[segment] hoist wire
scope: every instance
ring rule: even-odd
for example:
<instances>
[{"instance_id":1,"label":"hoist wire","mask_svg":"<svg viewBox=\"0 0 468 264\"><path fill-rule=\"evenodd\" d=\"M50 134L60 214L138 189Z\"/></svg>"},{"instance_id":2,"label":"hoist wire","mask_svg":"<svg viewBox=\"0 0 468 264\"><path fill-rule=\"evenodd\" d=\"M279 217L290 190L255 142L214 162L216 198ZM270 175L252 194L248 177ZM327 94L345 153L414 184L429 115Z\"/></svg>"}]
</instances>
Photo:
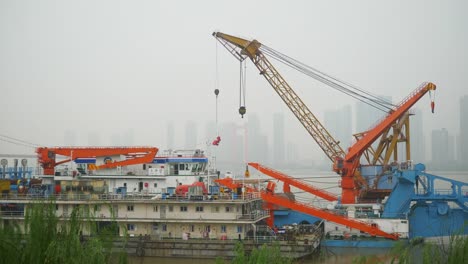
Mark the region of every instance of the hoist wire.
<instances>
[{"instance_id":1,"label":"hoist wire","mask_svg":"<svg viewBox=\"0 0 468 264\"><path fill-rule=\"evenodd\" d=\"M239 70L240 75L239 86L239 107L243 106L242 105L242 88L243 80L242 82L243 77L242 68L242 61L239 62L240 68L240 72Z\"/></svg>"},{"instance_id":2,"label":"hoist wire","mask_svg":"<svg viewBox=\"0 0 468 264\"><path fill-rule=\"evenodd\" d=\"M239 92L239 107L246 106L246 62L244 61L240 61L240 73Z\"/></svg>"},{"instance_id":3,"label":"hoist wire","mask_svg":"<svg viewBox=\"0 0 468 264\"><path fill-rule=\"evenodd\" d=\"M394 106L394 105L368 92L358 88L350 84L344 82L334 77L328 75L316 69L298 61L288 56L274 50L268 47L263 45L261 49L266 54L278 61L309 76L320 81L325 84L354 98L384 112L387 112L393 108L389 106Z\"/></svg>"},{"instance_id":4,"label":"hoist wire","mask_svg":"<svg viewBox=\"0 0 468 264\"><path fill-rule=\"evenodd\" d=\"M246 61L244 61L244 65L243 78L243 102L245 108L246 106L246 83L247 85L246 78L247 78Z\"/></svg>"},{"instance_id":5,"label":"hoist wire","mask_svg":"<svg viewBox=\"0 0 468 264\"><path fill-rule=\"evenodd\" d=\"M267 51L265 53L269 55L274 59L282 63L303 73L320 81L325 84L354 98L373 107L385 112L393 108L386 106L387 102L383 103L381 99L377 99L368 97L358 93L335 82L319 74L309 70L306 68L278 56L274 53L271 53Z\"/></svg>"},{"instance_id":6,"label":"hoist wire","mask_svg":"<svg viewBox=\"0 0 468 264\"><path fill-rule=\"evenodd\" d=\"M390 108L383 106L388 109L387 110L383 109L380 107L376 105L372 104L373 103L380 105L379 104L378 102L374 102L374 100L370 99L367 101L359 94L343 87L333 82L305 69L281 60L281 59L274 57L274 55L270 55L272 58L282 63L303 73L320 81L325 84L354 98L373 107L385 112L392 108Z\"/></svg>"},{"instance_id":7,"label":"hoist wire","mask_svg":"<svg viewBox=\"0 0 468 264\"><path fill-rule=\"evenodd\" d=\"M4 137L2 138L0 138L0 141L2 141L17 145L33 148L35 148L39 146L39 145L22 140L17 139L15 138L0 134L0 137Z\"/></svg>"},{"instance_id":8,"label":"hoist wire","mask_svg":"<svg viewBox=\"0 0 468 264\"><path fill-rule=\"evenodd\" d=\"M314 73L314 74L319 75L323 78L327 78L333 80L333 82L347 90L351 90L350 89L345 87L346 86L350 87L353 89L363 93L367 95L368 97L366 98L372 98L376 100L376 101L385 105L389 105L394 106L394 105L387 101L383 100L377 96L370 93L357 87L343 81L335 77L326 74L316 69L297 60L279 52L274 50L273 49L266 46L261 50L267 50L282 60L287 61L294 65L297 65L303 68L308 69ZM341 84L339 83L343 84L345 85L339 85Z\"/></svg>"},{"instance_id":9,"label":"hoist wire","mask_svg":"<svg viewBox=\"0 0 468 264\"><path fill-rule=\"evenodd\" d=\"M219 80L218 61L218 42L214 42L216 43L215 52L215 91L218 90L219 92ZM216 110L215 108L216 116L216 136L219 136L218 115L218 95L216 95Z\"/></svg>"}]
</instances>

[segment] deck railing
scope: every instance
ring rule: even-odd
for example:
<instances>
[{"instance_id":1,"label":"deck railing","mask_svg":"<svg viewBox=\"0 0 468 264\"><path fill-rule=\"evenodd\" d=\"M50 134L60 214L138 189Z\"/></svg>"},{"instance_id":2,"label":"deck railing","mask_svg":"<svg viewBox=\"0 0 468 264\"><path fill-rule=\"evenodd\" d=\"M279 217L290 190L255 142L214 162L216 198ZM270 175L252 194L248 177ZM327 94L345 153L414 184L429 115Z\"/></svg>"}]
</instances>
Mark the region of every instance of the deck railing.
<instances>
[{"instance_id":1,"label":"deck railing","mask_svg":"<svg viewBox=\"0 0 468 264\"><path fill-rule=\"evenodd\" d=\"M218 201L225 201L229 200L234 201L244 201L260 199L260 193L247 193L243 195L222 194L216 195L202 195L203 199L193 200L180 196L169 196L163 197L159 195L128 194L79 194L75 193L57 194L48 195L30 194L13 194L0 194L0 200L8 200L6 201L18 200L31 202L44 200L67 201L123 201L121 200L130 201L136 200L139 201L172 201L176 202L180 201L185 203L189 202Z\"/></svg>"}]
</instances>

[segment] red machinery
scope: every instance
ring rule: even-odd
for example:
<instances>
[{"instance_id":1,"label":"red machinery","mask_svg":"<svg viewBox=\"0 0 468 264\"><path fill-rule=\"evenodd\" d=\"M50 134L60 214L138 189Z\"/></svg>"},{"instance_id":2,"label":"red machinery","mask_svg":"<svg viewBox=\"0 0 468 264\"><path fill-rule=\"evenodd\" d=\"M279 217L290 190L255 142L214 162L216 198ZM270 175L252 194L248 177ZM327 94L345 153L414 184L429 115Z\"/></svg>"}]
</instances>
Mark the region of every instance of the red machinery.
<instances>
[{"instance_id":1,"label":"red machinery","mask_svg":"<svg viewBox=\"0 0 468 264\"><path fill-rule=\"evenodd\" d=\"M361 156L368 150L378 137L382 136L381 142L385 141L383 137L387 134L389 129L397 123L404 116L408 116L407 111L421 98L429 91L434 91L437 87L431 83L424 83L397 106L391 106L375 97L370 99L371 94L365 93L360 95L346 87L356 88L294 60L289 57L261 44L256 40L251 41L214 31L213 36L233 55L241 62L248 58L250 59L290 109L328 157L333 163L333 169L342 176L341 186L342 190L341 203L346 204L353 204L357 202L359 197L369 187L367 183L361 176L357 169L360 165ZM358 96L362 100L367 100L389 109L388 115L375 127L361 134L356 143L350 147L347 153L339 146L339 142L335 140L289 85L265 56L264 52L287 65L308 75L334 88L354 97ZM314 188L304 186L301 182L293 180L282 174L274 173L270 171L266 174L286 182L286 188L291 184L299 188L304 187L309 192L329 200L335 198ZM299 208L293 200L289 202L275 199L281 199L272 195L264 197L270 202L294 209ZM302 208L307 213L337 222L343 221L337 218L328 216L326 214L320 214L316 211ZM375 234L375 229L363 227L361 230ZM387 149L386 158L396 148L392 147ZM353 227L354 223L348 222L348 226ZM435 103L431 102L432 111ZM380 151L375 155L382 155ZM386 237L393 236L393 235L387 234Z\"/></svg>"},{"instance_id":2,"label":"red machinery","mask_svg":"<svg viewBox=\"0 0 468 264\"><path fill-rule=\"evenodd\" d=\"M347 89L343 83L334 78L296 61L262 44L256 40L251 41L219 32L212 33L228 51L240 61L250 58L254 64L298 119L332 162L334 171L342 175L342 204L351 204L356 203L363 189L368 187L365 181L356 170L360 165L361 155L385 132L407 113L410 108L429 91L434 91L437 87L432 83L424 83L397 106L386 107L390 109L388 115L377 126L361 134L354 145L350 147L347 153L339 146L339 142L333 138L330 134L265 56L264 52L284 63L293 65L292 67L301 71L330 86L342 91ZM360 100L378 101L374 98L370 99L361 94ZM344 92L356 98L356 93L351 91ZM431 102L432 110L435 105ZM393 147L387 151L394 151Z\"/></svg>"},{"instance_id":3,"label":"red machinery","mask_svg":"<svg viewBox=\"0 0 468 264\"><path fill-rule=\"evenodd\" d=\"M195 182L190 185L184 184L186 185L178 185L175 190L175 194L178 196L183 196L185 197L189 192L189 188L194 187L198 187L202 190L202 194L207 194L208 192L206 187L204 183L202 182Z\"/></svg>"},{"instance_id":4,"label":"red machinery","mask_svg":"<svg viewBox=\"0 0 468 264\"><path fill-rule=\"evenodd\" d=\"M372 144L374 143L379 136L396 122L400 118L420 99L429 91L434 91L436 88L435 84L431 83L424 83L406 98L392 111L381 121L377 125L366 132L364 132L362 137L348 149L348 152L345 157L336 157L333 167L334 171L342 175L342 180L341 184L342 190L342 204L351 204L356 203L361 191L363 190L356 179L356 170L360 165L361 154ZM431 102L431 106L433 106L433 102Z\"/></svg>"},{"instance_id":5,"label":"red machinery","mask_svg":"<svg viewBox=\"0 0 468 264\"><path fill-rule=\"evenodd\" d=\"M392 239L398 239L397 234L390 234L379 229L377 225L368 223L320 209L300 202L291 200L274 194L275 183L270 181L265 191L261 191L261 196L263 200L269 203L269 205L281 206L318 217L330 221L363 231L375 236L380 236ZM289 184L330 201L335 201L338 199L334 194L321 190L285 175L279 172L256 163L249 163L249 165L261 172L282 181L287 184ZM270 210L270 218L268 223L271 227L273 225L274 217L273 213Z\"/></svg>"},{"instance_id":6,"label":"red machinery","mask_svg":"<svg viewBox=\"0 0 468 264\"><path fill-rule=\"evenodd\" d=\"M245 191L249 193L258 192L256 191L259 191L254 188L248 186L244 186L241 182L236 182L231 178L223 178L221 179L216 179L215 182L226 187L230 188L231 190L235 190L238 188L240 188L245 187Z\"/></svg>"},{"instance_id":7,"label":"red machinery","mask_svg":"<svg viewBox=\"0 0 468 264\"><path fill-rule=\"evenodd\" d=\"M137 164L150 163L152 162L158 150L156 147L56 147L52 148L44 147L40 147L35 150L38 155L38 160L44 170L44 175L54 175L55 166L80 158L92 158L119 155L126 155L128 159L105 164L103 164L95 167L98 169L114 168L120 166L124 166ZM56 160L56 155L60 155L70 157L66 159L58 162Z\"/></svg>"}]
</instances>

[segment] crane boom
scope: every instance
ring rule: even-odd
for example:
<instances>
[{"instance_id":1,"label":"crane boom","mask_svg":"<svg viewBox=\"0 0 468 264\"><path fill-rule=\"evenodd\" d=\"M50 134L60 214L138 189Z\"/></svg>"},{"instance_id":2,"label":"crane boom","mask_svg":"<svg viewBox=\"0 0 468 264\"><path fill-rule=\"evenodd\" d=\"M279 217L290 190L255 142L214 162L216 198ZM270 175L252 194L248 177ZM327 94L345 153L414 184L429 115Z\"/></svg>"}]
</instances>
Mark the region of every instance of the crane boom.
<instances>
[{"instance_id":1,"label":"crane boom","mask_svg":"<svg viewBox=\"0 0 468 264\"><path fill-rule=\"evenodd\" d=\"M55 147L51 148L45 147L40 147L35 150L38 155L38 160L44 170L44 175L54 175L54 168L58 165L79 158L97 157L119 155L126 155L132 157L125 160L113 162L109 164L103 164L96 167L98 169L114 168L118 166L124 166L136 164L148 163L152 162L158 150L156 147ZM70 158L56 163L56 155L60 155L70 157Z\"/></svg>"},{"instance_id":2,"label":"crane boom","mask_svg":"<svg viewBox=\"0 0 468 264\"><path fill-rule=\"evenodd\" d=\"M257 163L250 162L248 165L263 173L276 179L280 180L285 183L296 187L309 193L313 194L322 198L329 201L337 201L338 197L334 194L326 191L322 189L317 188L311 185L295 179L284 174L280 172L267 167Z\"/></svg>"},{"instance_id":3,"label":"crane boom","mask_svg":"<svg viewBox=\"0 0 468 264\"><path fill-rule=\"evenodd\" d=\"M269 202L269 203L289 208L304 213L316 216L329 221L340 224L366 232L374 236L380 236L395 240L399 239L397 234L391 234L380 229L377 225L373 224L369 224L358 220L335 214L331 212L325 211L306 204L280 197L271 193L262 191L261 194L262 200Z\"/></svg>"},{"instance_id":4,"label":"crane boom","mask_svg":"<svg viewBox=\"0 0 468 264\"><path fill-rule=\"evenodd\" d=\"M331 161L335 161L336 157L344 157L345 153L338 143L325 128L294 91L260 50L262 44L256 40L250 41L219 32L214 32L213 35L227 50L239 60L242 61L248 56L254 64L270 84L308 132Z\"/></svg>"},{"instance_id":5,"label":"crane boom","mask_svg":"<svg viewBox=\"0 0 468 264\"><path fill-rule=\"evenodd\" d=\"M420 99L428 92L436 90L436 85L429 82L427 82L422 84L408 96L393 110L381 121L371 129L364 133L364 135L354 144L350 147L343 161L338 159L334 162L342 162L343 166L334 165L335 170L341 173L342 177L341 185L342 189L342 203L347 204L351 204L356 203L357 197L359 197L361 190L356 184L356 177L355 179L356 170L360 164L360 159L361 155L371 144L400 118Z\"/></svg>"},{"instance_id":6,"label":"crane boom","mask_svg":"<svg viewBox=\"0 0 468 264\"><path fill-rule=\"evenodd\" d=\"M349 148L346 154L338 143L330 134L301 100L284 79L267 59L262 51L269 52L269 50L266 46L262 48L262 44L256 40L251 41L218 32L212 33L224 47L240 61L250 58L254 64L290 109L295 115L331 161L333 162L333 170L341 175L342 203L347 204L352 204L357 202L357 198L361 193L362 189L368 188L368 184L362 177L357 169L360 165L360 159L362 155L374 142L378 137L385 133L393 125L425 94L429 91L437 89L433 83L424 83L417 89L401 102L398 106L391 108L389 113L378 125L366 132L364 132L354 145ZM318 77L317 79L331 86L338 85L337 82L324 80Z\"/></svg>"},{"instance_id":7,"label":"crane boom","mask_svg":"<svg viewBox=\"0 0 468 264\"><path fill-rule=\"evenodd\" d=\"M385 118L374 127L366 132L362 138L349 148L349 150L345 157L345 161L349 161L353 159L360 154L363 150L367 148L387 129L392 125L400 118L420 99L429 91L436 90L436 85L429 82L427 82L422 84L399 104L397 108L393 111L388 114Z\"/></svg>"}]
</instances>

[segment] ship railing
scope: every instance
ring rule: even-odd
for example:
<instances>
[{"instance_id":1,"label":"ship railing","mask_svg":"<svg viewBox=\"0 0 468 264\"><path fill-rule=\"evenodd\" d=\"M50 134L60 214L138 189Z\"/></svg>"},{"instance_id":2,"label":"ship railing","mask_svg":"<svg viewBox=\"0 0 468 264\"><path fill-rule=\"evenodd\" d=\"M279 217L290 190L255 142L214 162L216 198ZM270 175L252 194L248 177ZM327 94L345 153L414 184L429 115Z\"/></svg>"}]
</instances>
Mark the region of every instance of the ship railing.
<instances>
[{"instance_id":1,"label":"ship railing","mask_svg":"<svg viewBox=\"0 0 468 264\"><path fill-rule=\"evenodd\" d=\"M45 199L60 201L101 201L124 200L154 200L158 199L179 201L180 200L186 201L188 197L176 196L167 196L163 198L155 198L156 194L142 193L131 193L123 194L103 193L77 194L79 193L53 194L27 194L10 193L6 194L1 194L0 199L3 200L47 200ZM261 197L259 192L252 193L245 193L242 195L236 195L236 196L224 194L225 195L211 195L211 197L207 196L204 200L230 200L235 201L260 199Z\"/></svg>"},{"instance_id":2,"label":"ship railing","mask_svg":"<svg viewBox=\"0 0 468 264\"><path fill-rule=\"evenodd\" d=\"M239 220L256 220L262 218L266 216L269 216L268 211L262 210L258 210L250 214L242 214L236 215L236 219Z\"/></svg>"},{"instance_id":3,"label":"ship railing","mask_svg":"<svg viewBox=\"0 0 468 264\"><path fill-rule=\"evenodd\" d=\"M23 217L24 215L24 211L0 211L0 217Z\"/></svg>"}]
</instances>

